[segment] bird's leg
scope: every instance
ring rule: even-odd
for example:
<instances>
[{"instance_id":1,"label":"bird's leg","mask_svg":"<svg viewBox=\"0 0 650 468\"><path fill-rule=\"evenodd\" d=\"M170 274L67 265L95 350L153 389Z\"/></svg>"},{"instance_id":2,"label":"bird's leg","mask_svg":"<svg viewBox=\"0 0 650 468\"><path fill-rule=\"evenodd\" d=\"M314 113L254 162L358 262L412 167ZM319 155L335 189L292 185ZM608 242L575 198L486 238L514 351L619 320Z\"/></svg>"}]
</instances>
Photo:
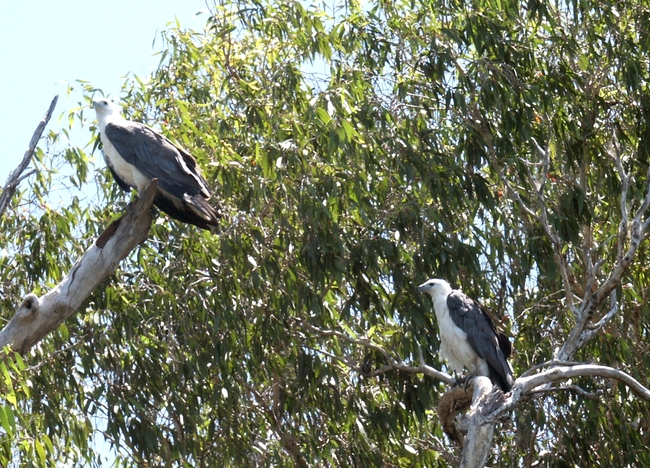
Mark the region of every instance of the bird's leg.
<instances>
[{"instance_id":1,"label":"bird's leg","mask_svg":"<svg viewBox=\"0 0 650 468\"><path fill-rule=\"evenodd\" d=\"M452 388L458 387L458 386L462 385L464 390L467 390L469 386L471 379L475 377L472 373L469 374L463 377L456 377L456 379L453 385L452 384Z\"/></svg>"}]
</instances>

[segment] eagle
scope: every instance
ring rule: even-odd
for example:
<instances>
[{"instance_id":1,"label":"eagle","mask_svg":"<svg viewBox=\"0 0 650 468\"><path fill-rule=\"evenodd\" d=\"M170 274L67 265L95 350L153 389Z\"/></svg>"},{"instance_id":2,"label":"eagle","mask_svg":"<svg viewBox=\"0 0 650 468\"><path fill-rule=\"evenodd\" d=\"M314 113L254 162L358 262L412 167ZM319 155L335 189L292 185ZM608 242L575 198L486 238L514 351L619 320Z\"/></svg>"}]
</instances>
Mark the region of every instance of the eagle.
<instances>
[{"instance_id":1,"label":"eagle","mask_svg":"<svg viewBox=\"0 0 650 468\"><path fill-rule=\"evenodd\" d=\"M119 106L106 99L97 99L92 102L97 118L104 158L116 182L123 190L128 191L134 188L141 192L148 186L153 179L158 179L157 193L153 202L159 209L178 221L191 224L215 232L221 216L208 202L212 192L193 156L173 143L159 132L141 123L127 120L121 115Z\"/></svg>"},{"instance_id":2,"label":"eagle","mask_svg":"<svg viewBox=\"0 0 650 468\"><path fill-rule=\"evenodd\" d=\"M453 290L447 281L440 279L431 279L417 287L419 292L429 294L433 300L434 309L440 332L440 355L454 371L461 373L464 366L468 369L471 376L486 376L504 392L510 391L514 381L513 371L507 360L512 351L511 343L505 335L496 331L492 321L485 310L478 304L459 290Z\"/></svg>"}]
</instances>

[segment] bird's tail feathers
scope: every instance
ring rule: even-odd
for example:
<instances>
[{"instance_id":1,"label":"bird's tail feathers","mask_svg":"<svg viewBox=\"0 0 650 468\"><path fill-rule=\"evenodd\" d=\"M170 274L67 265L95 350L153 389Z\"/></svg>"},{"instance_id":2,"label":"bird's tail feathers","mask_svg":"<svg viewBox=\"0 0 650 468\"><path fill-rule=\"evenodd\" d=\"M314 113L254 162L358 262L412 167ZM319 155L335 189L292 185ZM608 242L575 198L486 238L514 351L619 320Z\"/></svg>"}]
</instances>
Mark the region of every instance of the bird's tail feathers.
<instances>
[{"instance_id":1,"label":"bird's tail feathers","mask_svg":"<svg viewBox=\"0 0 650 468\"><path fill-rule=\"evenodd\" d=\"M219 223L219 220L222 216L222 214L208 203L203 197L186 196L185 200L189 209L197 216L202 219L212 232L216 229Z\"/></svg>"},{"instance_id":2,"label":"bird's tail feathers","mask_svg":"<svg viewBox=\"0 0 650 468\"><path fill-rule=\"evenodd\" d=\"M494 369L492 365L488 364L489 372L489 376L491 380L494 384L498 385L501 390L505 393L511 390L514 383L514 376L511 367L508 362L504 360L505 367L500 371Z\"/></svg>"},{"instance_id":3,"label":"bird's tail feathers","mask_svg":"<svg viewBox=\"0 0 650 468\"><path fill-rule=\"evenodd\" d=\"M159 191L154 201L155 205L164 212L173 218L182 222L192 224L215 233L217 229L221 215L219 211L214 209L205 199L200 196L192 196L186 195L181 199L173 196L167 192L159 188Z\"/></svg>"}]
</instances>

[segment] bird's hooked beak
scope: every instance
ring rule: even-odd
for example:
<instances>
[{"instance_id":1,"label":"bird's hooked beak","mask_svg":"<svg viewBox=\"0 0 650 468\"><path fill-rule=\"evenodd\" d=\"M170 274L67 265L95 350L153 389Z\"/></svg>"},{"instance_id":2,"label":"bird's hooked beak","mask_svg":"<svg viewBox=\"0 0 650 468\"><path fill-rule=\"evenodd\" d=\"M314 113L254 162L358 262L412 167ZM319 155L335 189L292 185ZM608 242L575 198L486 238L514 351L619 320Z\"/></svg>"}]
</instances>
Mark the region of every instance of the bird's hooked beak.
<instances>
[{"instance_id":1,"label":"bird's hooked beak","mask_svg":"<svg viewBox=\"0 0 650 468\"><path fill-rule=\"evenodd\" d=\"M451 292L451 288L447 282L441 279L433 278L418 286L418 292L429 294L433 298L435 294L444 294L444 292Z\"/></svg>"}]
</instances>

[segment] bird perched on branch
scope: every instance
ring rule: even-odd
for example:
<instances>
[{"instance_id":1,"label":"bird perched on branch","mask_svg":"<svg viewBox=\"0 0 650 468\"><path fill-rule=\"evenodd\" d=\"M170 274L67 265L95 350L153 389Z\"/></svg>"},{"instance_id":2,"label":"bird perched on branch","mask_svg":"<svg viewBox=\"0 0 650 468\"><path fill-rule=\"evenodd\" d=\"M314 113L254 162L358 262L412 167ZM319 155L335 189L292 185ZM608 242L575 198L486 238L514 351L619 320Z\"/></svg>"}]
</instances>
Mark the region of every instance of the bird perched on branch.
<instances>
[{"instance_id":1,"label":"bird perched on branch","mask_svg":"<svg viewBox=\"0 0 650 468\"><path fill-rule=\"evenodd\" d=\"M126 191L136 188L139 192L145 189L153 179L158 179L158 187L154 202L159 209L173 218L214 232L221 216L207 201L211 196L211 191L194 158L185 150L175 145L171 141L155 130L141 123L130 121L121 116L120 107L105 98L93 101L103 148L104 159L119 186Z\"/></svg>"},{"instance_id":2,"label":"bird perched on branch","mask_svg":"<svg viewBox=\"0 0 650 468\"><path fill-rule=\"evenodd\" d=\"M470 371L470 377L479 375L488 377L506 393L510 390L514 381L513 371L507 360L512 350L511 344L505 335L496 331L490 317L476 302L458 290L453 290L447 281L440 279L431 279L417 287L419 292L429 294L433 300L434 308L440 332L440 356L447 361L451 369L461 374L464 366Z\"/></svg>"}]
</instances>

